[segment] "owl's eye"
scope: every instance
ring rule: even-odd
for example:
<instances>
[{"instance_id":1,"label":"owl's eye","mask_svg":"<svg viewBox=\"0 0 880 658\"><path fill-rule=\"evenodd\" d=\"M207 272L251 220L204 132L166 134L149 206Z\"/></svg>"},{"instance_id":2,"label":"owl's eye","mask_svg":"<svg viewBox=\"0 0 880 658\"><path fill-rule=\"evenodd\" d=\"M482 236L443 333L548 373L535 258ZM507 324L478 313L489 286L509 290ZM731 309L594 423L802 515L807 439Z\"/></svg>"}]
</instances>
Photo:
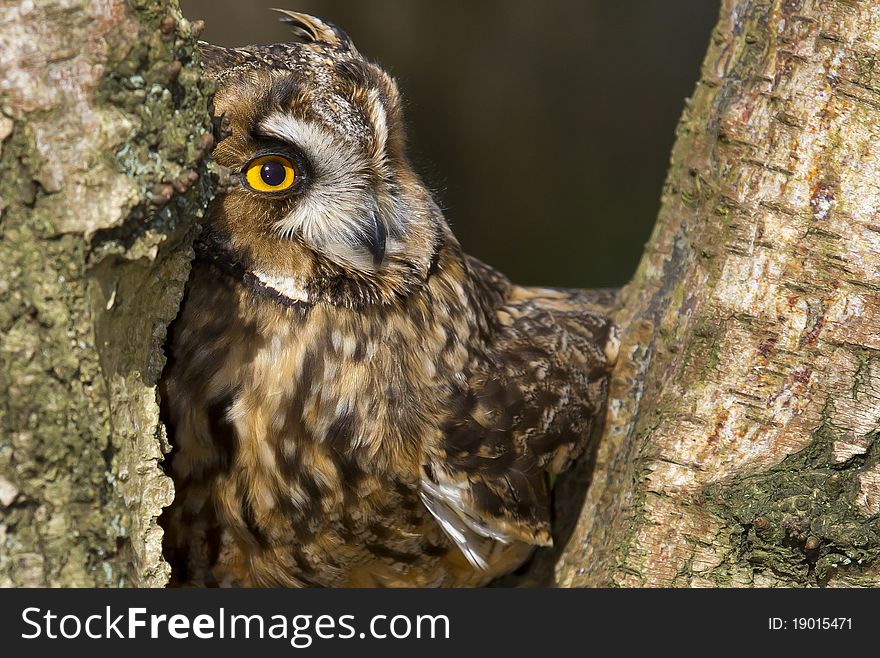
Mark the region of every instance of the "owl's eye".
<instances>
[{"instance_id":1,"label":"owl's eye","mask_svg":"<svg viewBox=\"0 0 880 658\"><path fill-rule=\"evenodd\" d=\"M291 160L281 155L273 154L256 158L247 165L244 172L244 177L248 186L255 191L270 193L286 192L293 188L298 182L300 176L296 166Z\"/></svg>"}]
</instances>

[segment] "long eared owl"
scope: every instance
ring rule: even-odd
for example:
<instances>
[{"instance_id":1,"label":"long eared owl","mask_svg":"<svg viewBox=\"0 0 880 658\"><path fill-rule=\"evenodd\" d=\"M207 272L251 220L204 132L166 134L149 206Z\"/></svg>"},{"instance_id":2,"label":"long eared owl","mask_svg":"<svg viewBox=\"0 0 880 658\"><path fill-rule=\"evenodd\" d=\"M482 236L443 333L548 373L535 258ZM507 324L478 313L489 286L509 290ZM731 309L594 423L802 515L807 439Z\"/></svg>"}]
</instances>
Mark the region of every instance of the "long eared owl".
<instances>
[{"instance_id":1,"label":"long eared owl","mask_svg":"<svg viewBox=\"0 0 880 658\"><path fill-rule=\"evenodd\" d=\"M216 81L215 112L225 132L212 154L222 182L196 243L196 256L181 313L173 329L163 397L175 447L170 461L177 497L165 516L166 550L177 584L267 586L479 586L524 564L535 547L551 544L550 480L583 452L604 399L615 343L613 323L594 309L590 292L518 287L462 250L429 193L407 160L400 96L394 80L361 56L347 35L331 24L303 14L283 12L295 35L292 43L229 49L199 44L204 69Z\"/></svg>"}]
</instances>

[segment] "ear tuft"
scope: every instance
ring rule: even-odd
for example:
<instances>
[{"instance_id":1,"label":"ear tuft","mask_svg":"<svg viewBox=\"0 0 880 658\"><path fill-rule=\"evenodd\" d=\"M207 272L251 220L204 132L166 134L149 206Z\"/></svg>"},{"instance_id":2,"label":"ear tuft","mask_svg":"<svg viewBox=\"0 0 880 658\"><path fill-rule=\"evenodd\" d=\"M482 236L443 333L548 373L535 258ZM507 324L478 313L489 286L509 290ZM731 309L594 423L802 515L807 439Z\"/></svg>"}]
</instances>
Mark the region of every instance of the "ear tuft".
<instances>
[{"instance_id":1,"label":"ear tuft","mask_svg":"<svg viewBox=\"0 0 880 658\"><path fill-rule=\"evenodd\" d=\"M319 43L338 48L357 56L358 52L349 36L342 30L333 24L303 13L280 9L272 9L282 15L279 21L291 25L295 38L304 43Z\"/></svg>"}]
</instances>

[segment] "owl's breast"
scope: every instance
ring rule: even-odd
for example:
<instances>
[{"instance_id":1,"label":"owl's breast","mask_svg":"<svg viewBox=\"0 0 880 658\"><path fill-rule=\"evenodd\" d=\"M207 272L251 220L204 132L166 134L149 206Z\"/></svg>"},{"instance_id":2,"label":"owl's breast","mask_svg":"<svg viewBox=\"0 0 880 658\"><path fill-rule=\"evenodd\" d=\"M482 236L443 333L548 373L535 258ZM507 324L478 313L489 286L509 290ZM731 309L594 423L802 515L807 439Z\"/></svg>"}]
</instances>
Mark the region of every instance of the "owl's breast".
<instances>
[{"instance_id":1,"label":"owl's breast","mask_svg":"<svg viewBox=\"0 0 880 658\"><path fill-rule=\"evenodd\" d=\"M450 365L459 356L444 326L425 332L418 317L378 313L373 315L332 307L288 308L257 298L246 288L217 276L210 266L194 271L184 308L173 338L173 363L167 379L167 399L177 452L173 458L173 472L179 491L175 504L192 528L194 517L222 531L203 530L200 541L218 544L187 549L190 572L213 573L209 578L257 585L430 585L479 584L488 576L474 572L428 512L419 496L425 446L440 433L438 418L456 376Z\"/></svg>"}]
</instances>

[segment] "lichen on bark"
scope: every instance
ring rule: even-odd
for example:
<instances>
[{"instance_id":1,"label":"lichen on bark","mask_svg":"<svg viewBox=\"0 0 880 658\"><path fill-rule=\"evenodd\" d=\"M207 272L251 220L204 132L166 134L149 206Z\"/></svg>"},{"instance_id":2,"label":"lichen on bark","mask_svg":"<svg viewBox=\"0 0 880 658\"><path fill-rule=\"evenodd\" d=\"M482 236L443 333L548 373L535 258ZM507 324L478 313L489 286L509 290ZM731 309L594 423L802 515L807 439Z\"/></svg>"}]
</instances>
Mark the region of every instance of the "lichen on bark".
<instances>
[{"instance_id":1,"label":"lichen on bark","mask_svg":"<svg viewBox=\"0 0 880 658\"><path fill-rule=\"evenodd\" d=\"M880 229L875 220L880 194L880 10L876 3L808 0L725 0L704 62L701 78L680 122L658 222L634 280L623 292L617 317L623 329L621 353L611 390L606 431L581 520L556 571L562 585L770 586L880 585L880 496L877 433L880 428L880 371L877 366L879 306Z\"/></svg>"},{"instance_id":2,"label":"lichen on bark","mask_svg":"<svg viewBox=\"0 0 880 658\"><path fill-rule=\"evenodd\" d=\"M56 1L43 3L13 2L0 7L0 137L0 257L5 266L0 277L0 397L0 586L80 586L163 585L167 577L156 519L173 494L172 483L158 468L164 447L155 388L164 360L161 348L166 327L175 314L189 266L192 225L211 193L203 162L210 148L209 84L201 78L193 53L195 36L174 2L163 0Z\"/></svg>"}]
</instances>

